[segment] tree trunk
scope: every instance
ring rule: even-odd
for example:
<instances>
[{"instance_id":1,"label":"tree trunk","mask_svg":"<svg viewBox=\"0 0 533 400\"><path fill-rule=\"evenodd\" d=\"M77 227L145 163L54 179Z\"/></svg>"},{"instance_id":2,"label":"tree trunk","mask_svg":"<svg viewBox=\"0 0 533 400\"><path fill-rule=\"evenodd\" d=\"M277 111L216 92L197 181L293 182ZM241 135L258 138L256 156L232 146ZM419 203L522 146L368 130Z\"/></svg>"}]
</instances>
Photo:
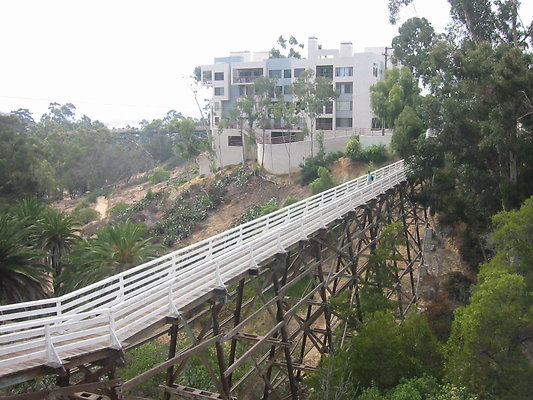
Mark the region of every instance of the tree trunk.
<instances>
[{"instance_id":1,"label":"tree trunk","mask_svg":"<svg viewBox=\"0 0 533 400\"><path fill-rule=\"evenodd\" d=\"M517 183L517 158L516 154L513 150L509 150L509 171L510 175L509 177L511 182L516 185Z\"/></svg>"},{"instance_id":2,"label":"tree trunk","mask_svg":"<svg viewBox=\"0 0 533 400\"><path fill-rule=\"evenodd\" d=\"M243 127L241 123L240 127L240 131L242 150L242 164L244 167L245 163L245 139L243 131Z\"/></svg>"},{"instance_id":3,"label":"tree trunk","mask_svg":"<svg viewBox=\"0 0 533 400\"><path fill-rule=\"evenodd\" d=\"M265 167L264 166L264 162L265 148L265 146L266 130L267 129L263 128L262 142L262 151L261 164L261 168Z\"/></svg>"}]
</instances>

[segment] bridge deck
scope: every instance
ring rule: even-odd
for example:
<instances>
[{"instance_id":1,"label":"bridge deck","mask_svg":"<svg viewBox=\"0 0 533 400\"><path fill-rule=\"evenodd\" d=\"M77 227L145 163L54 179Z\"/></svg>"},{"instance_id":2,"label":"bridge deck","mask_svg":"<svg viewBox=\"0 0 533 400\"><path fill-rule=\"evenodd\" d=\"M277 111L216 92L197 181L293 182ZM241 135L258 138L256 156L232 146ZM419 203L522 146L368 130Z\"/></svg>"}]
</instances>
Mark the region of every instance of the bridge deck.
<instances>
[{"instance_id":1,"label":"bridge deck","mask_svg":"<svg viewBox=\"0 0 533 400\"><path fill-rule=\"evenodd\" d=\"M373 172L374 180L370 185L363 176L275 212L91 285L60 297L0 307L0 378L14 375L29 369L46 365L56 367L77 357L103 349L127 347L133 336L170 316L176 317L182 311L213 293L250 269L308 236L406 179L403 160Z\"/></svg>"}]
</instances>

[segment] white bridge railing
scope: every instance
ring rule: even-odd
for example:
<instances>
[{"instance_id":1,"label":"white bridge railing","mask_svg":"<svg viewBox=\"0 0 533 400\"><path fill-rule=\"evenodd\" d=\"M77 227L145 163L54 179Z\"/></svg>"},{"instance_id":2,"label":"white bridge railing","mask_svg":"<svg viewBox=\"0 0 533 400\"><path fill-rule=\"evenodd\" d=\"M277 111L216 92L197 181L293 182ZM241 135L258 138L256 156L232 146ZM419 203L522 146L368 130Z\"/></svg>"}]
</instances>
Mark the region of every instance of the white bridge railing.
<instances>
[{"instance_id":1,"label":"white bridge railing","mask_svg":"<svg viewBox=\"0 0 533 400\"><path fill-rule=\"evenodd\" d=\"M196 298L224 284L248 269L257 267L258 263L290 246L383 192L406 179L406 174L403 160L372 172L375 180L368 185L366 175L257 219L75 291L59 297L29 302L0 306L0 376L44 364L57 367L67 358L104 348L121 348L121 342L167 315L179 315L179 310Z\"/></svg>"}]
</instances>

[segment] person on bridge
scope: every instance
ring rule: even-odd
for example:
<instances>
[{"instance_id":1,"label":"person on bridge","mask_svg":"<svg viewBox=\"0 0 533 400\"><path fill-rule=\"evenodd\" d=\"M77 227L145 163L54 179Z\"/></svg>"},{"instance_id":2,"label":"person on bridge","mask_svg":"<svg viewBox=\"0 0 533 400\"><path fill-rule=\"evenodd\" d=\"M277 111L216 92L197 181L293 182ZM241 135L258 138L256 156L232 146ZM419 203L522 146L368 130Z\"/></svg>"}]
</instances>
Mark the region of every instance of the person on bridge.
<instances>
[{"instance_id":1,"label":"person on bridge","mask_svg":"<svg viewBox=\"0 0 533 400\"><path fill-rule=\"evenodd\" d=\"M370 184L373 180L374 178L370 171L368 171L367 178L367 184Z\"/></svg>"}]
</instances>

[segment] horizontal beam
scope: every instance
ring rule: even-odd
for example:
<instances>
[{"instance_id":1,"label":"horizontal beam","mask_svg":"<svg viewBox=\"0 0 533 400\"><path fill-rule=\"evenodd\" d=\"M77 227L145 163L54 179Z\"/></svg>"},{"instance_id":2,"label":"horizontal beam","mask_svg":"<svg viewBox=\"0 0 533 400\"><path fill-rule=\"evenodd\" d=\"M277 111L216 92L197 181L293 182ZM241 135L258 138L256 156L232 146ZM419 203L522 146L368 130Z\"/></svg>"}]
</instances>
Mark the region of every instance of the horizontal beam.
<instances>
[{"instance_id":1,"label":"horizontal beam","mask_svg":"<svg viewBox=\"0 0 533 400\"><path fill-rule=\"evenodd\" d=\"M83 384L64 387L53 389L30 393L14 395L10 395L2 397L3 400L40 400L50 398L55 398L59 395L71 395L77 392L89 392L108 387L116 387L120 385L120 380L114 380L90 383Z\"/></svg>"},{"instance_id":2,"label":"horizontal beam","mask_svg":"<svg viewBox=\"0 0 533 400\"><path fill-rule=\"evenodd\" d=\"M218 341L222 338L222 335L220 334L209 339L199 344L193 346L177 355L173 357L161 364L125 382L122 386L122 388L127 389L134 386L139 383L154 376L158 373L197 353L198 352Z\"/></svg>"},{"instance_id":3,"label":"horizontal beam","mask_svg":"<svg viewBox=\"0 0 533 400\"><path fill-rule=\"evenodd\" d=\"M245 341L257 342L265 339L265 337L247 333L239 333L234 336L234 339ZM283 342L282 340L275 338L267 338L265 342L266 343L271 344L277 346L283 346L288 347L292 344L289 342Z\"/></svg>"},{"instance_id":4,"label":"horizontal beam","mask_svg":"<svg viewBox=\"0 0 533 400\"><path fill-rule=\"evenodd\" d=\"M207 400L223 400L228 399L220 394L187 386L175 384L169 385L164 385L157 386L165 392L183 397L198 399ZM230 397L230 400L238 400L234 397Z\"/></svg>"}]
</instances>

